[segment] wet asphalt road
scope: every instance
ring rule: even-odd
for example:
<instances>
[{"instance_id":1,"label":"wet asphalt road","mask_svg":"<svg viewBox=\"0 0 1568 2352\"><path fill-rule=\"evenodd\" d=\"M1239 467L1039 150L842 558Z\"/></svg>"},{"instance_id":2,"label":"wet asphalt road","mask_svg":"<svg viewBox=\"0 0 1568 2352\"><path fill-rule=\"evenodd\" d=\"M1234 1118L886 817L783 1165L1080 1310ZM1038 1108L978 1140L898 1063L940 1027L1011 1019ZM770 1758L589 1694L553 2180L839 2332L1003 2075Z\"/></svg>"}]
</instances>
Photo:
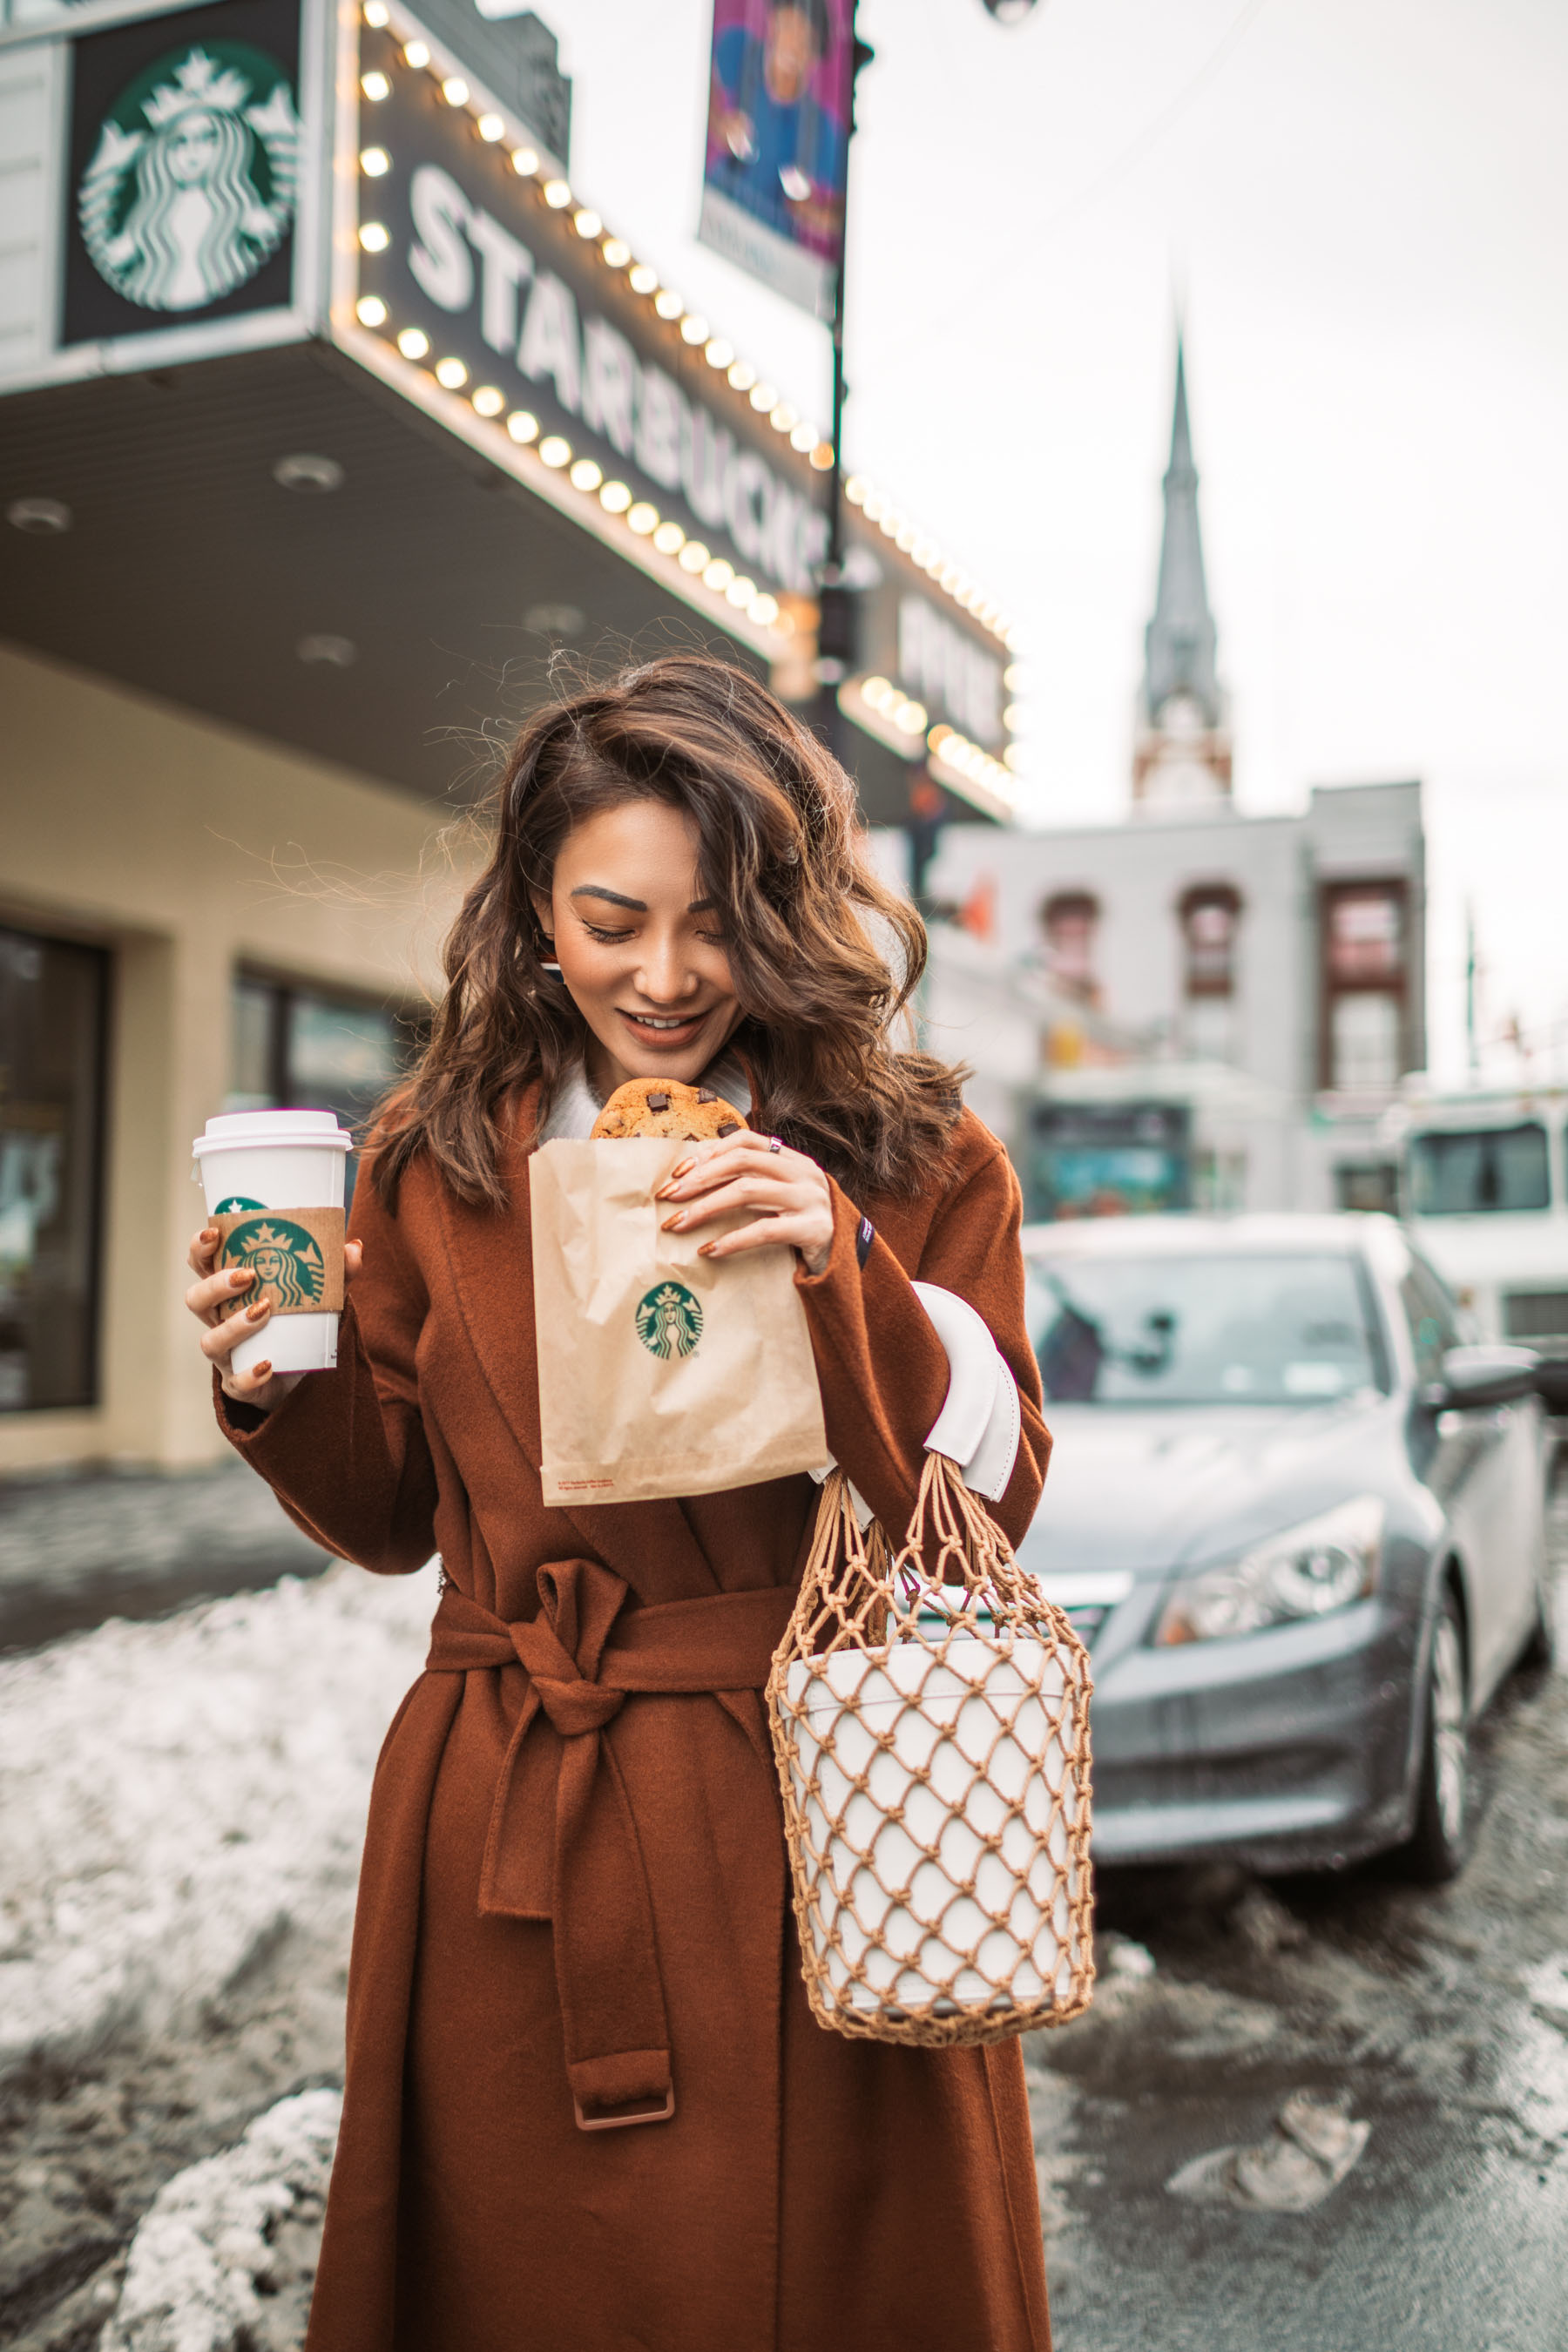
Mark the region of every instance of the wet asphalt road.
<instances>
[{"instance_id":1,"label":"wet asphalt road","mask_svg":"<svg viewBox=\"0 0 1568 2352\"><path fill-rule=\"evenodd\" d=\"M1386 1865L1257 1886L1223 1869L1104 1875L1099 1908L1105 1970L1093 2011L1072 2028L1032 2039L1028 2053L1058 2352L1568 2352L1568 1487L1560 1483L1552 1516L1558 1584L1558 1670L1515 1676L1476 1733L1482 1816L1472 1860L1457 1884L1436 1892L1403 1885ZM1361 2158L1313 2210L1289 2212L1184 2201L1165 2183L1192 2160L1224 2147L1279 2147L1273 2118L1301 2090L1371 2126Z\"/></svg>"}]
</instances>

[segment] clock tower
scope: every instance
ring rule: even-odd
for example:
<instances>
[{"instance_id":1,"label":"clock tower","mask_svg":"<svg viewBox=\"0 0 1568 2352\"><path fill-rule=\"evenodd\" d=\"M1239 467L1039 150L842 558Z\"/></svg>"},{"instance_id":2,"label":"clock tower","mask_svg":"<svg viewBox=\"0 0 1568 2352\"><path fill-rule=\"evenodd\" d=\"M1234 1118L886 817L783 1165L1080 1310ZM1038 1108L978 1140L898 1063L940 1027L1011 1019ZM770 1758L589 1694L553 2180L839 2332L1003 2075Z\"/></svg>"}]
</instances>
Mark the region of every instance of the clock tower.
<instances>
[{"instance_id":1,"label":"clock tower","mask_svg":"<svg viewBox=\"0 0 1568 2352\"><path fill-rule=\"evenodd\" d=\"M1134 814L1203 814L1230 805L1232 764L1226 700L1215 677L1216 629L1207 601L1197 507L1198 477L1193 458L1182 341L1178 337L1171 457L1163 480L1164 520L1155 611L1145 633L1145 668L1140 693L1132 777Z\"/></svg>"}]
</instances>

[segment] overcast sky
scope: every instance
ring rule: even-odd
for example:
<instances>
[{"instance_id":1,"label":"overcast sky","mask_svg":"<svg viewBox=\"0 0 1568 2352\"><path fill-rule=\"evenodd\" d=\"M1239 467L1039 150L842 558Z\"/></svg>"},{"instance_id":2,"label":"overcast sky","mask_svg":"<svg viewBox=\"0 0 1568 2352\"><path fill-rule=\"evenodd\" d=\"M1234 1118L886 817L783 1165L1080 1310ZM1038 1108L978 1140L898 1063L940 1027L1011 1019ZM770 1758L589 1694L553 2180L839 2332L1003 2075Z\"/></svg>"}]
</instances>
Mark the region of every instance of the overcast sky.
<instances>
[{"instance_id":1,"label":"overcast sky","mask_svg":"<svg viewBox=\"0 0 1568 2352\"><path fill-rule=\"evenodd\" d=\"M1023 28L997 28L976 0L861 0L860 25L879 54L863 80L851 185L848 454L962 561L1014 616L1032 677L1026 809L1034 823L1100 822L1126 807L1133 699L1153 584L1170 416L1174 307L1183 306L1205 555L1236 734L1237 800L1258 811L1298 806L1310 784L1420 776L1427 787L1435 1047L1451 1075L1459 1068L1463 900L1476 902L1490 1025L1516 1011L1568 1061L1568 963L1561 949L1568 831L1568 6L1563 0L1043 0ZM539 0L574 83L573 179L586 196L805 412L826 418L826 335L696 243L710 0Z\"/></svg>"}]
</instances>

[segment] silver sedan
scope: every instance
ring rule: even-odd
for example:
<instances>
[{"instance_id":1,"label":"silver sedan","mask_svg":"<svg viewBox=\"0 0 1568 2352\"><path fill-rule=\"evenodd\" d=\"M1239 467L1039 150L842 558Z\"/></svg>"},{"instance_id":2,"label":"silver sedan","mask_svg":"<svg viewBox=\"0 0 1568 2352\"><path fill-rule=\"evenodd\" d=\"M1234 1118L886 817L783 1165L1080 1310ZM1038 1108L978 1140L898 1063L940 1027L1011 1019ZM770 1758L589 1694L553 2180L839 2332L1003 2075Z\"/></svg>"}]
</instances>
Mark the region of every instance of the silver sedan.
<instances>
[{"instance_id":1,"label":"silver sedan","mask_svg":"<svg viewBox=\"0 0 1568 2352\"><path fill-rule=\"evenodd\" d=\"M1043 1502L1019 1558L1072 1617L1092 1649L1095 1850L1100 1860L1152 1862L1223 1853L1265 1869L1330 1864L1396 1846L1415 1875L1440 1880L1461 1866L1471 1822L1468 1727L1517 1660L1549 1654L1544 1510L1547 1440L1529 1350L1467 1344L1455 1301L1396 1223L1380 1216L1121 1219L1026 1228L1032 1326L1056 1446Z\"/></svg>"}]
</instances>

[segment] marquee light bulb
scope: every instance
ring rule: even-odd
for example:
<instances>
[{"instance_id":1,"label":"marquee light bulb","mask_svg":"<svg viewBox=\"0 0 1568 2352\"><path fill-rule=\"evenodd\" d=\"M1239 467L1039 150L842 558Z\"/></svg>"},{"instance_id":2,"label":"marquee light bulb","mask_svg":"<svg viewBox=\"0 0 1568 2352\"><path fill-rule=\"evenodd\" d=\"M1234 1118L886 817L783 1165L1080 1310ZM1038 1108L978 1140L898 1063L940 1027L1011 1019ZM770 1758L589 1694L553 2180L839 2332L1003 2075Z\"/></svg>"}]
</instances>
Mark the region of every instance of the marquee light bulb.
<instances>
[{"instance_id":1,"label":"marquee light bulb","mask_svg":"<svg viewBox=\"0 0 1568 2352\"><path fill-rule=\"evenodd\" d=\"M536 151L530 147L522 146L511 152L510 159L511 166L516 174L526 178L536 174L540 167L540 159Z\"/></svg>"},{"instance_id":2,"label":"marquee light bulb","mask_svg":"<svg viewBox=\"0 0 1568 2352\"><path fill-rule=\"evenodd\" d=\"M429 338L418 328L408 328L401 331L397 338L397 347L404 357L411 361L422 360L429 352Z\"/></svg>"},{"instance_id":3,"label":"marquee light bulb","mask_svg":"<svg viewBox=\"0 0 1568 2352\"><path fill-rule=\"evenodd\" d=\"M631 507L626 517L627 527L637 535L646 537L658 529L660 520L658 509L648 501L638 501Z\"/></svg>"},{"instance_id":4,"label":"marquee light bulb","mask_svg":"<svg viewBox=\"0 0 1568 2352\"><path fill-rule=\"evenodd\" d=\"M602 509L614 515L625 514L632 502L632 493L626 484L618 480L611 480L604 483L599 494Z\"/></svg>"},{"instance_id":5,"label":"marquee light bulb","mask_svg":"<svg viewBox=\"0 0 1568 2352\"><path fill-rule=\"evenodd\" d=\"M815 470L825 472L832 469L835 462L835 454L832 443L825 440L817 443L810 452L810 464Z\"/></svg>"},{"instance_id":6,"label":"marquee light bulb","mask_svg":"<svg viewBox=\"0 0 1568 2352\"><path fill-rule=\"evenodd\" d=\"M602 467L593 458L584 457L579 459L571 467L569 478L574 488L586 494L598 489L604 478Z\"/></svg>"},{"instance_id":7,"label":"marquee light bulb","mask_svg":"<svg viewBox=\"0 0 1568 2352\"><path fill-rule=\"evenodd\" d=\"M682 527L672 520L661 522L653 535L653 543L658 551L666 555L678 555L685 543L685 534Z\"/></svg>"},{"instance_id":8,"label":"marquee light bulb","mask_svg":"<svg viewBox=\"0 0 1568 2352\"><path fill-rule=\"evenodd\" d=\"M416 39L405 44L403 54L405 63L414 70L422 70L429 66L431 54L428 47L424 41Z\"/></svg>"},{"instance_id":9,"label":"marquee light bulb","mask_svg":"<svg viewBox=\"0 0 1568 2352\"><path fill-rule=\"evenodd\" d=\"M366 176L375 178L384 175L390 170L391 159L385 148L372 146L362 151L359 159L361 168Z\"/></svg>"},{"instance_id":10,"label":"marquee light bulb","mask_svg":"<svg viewBox=\"0 0 1568 2352\"><path fill-rule=\"evenodd\" d=\"M657 270L647 264L637 264L629 272L628 282L635 292L643 295L654 293L658 282Z\"/></svg>"},{"instance_id":11,"label":"marquee light bulb","mask_svg":"<svg viewBox=\"0 0 1568 2352\"><path fill-rule=\"evenodd\" d=\"M721 338L714 337L706 343L704 356L709 365L716 370L722 371L729 368L734 357L733 347Z\"/></svg>"},{"instance_id":12,"label":"marquee light bulb","mask_svg":"<svg viewBox=\"0 0 1568 2352\"><path fill-rule=\"evenodd\" d=\"M681 549L679 560L682 568L689 572L695 573L703 571L710 560L710 551L700 541L690 541Z\"/></svg>"},{"instance_id":13,"label":"marquee light bulb","mask_svg":"<svg viewBox=\"0 0 1568 2352\"><path fill-rule=\"evenodd\" d=\"M718 558L710 562L705 567L702 573L704 584L711 590L721 592L728 589L736 577L733 567L722 558Z\"/></svg>"},{"instance_id":14,"label":"marquee light bulb","mask_svg":"<svg viewBox=\"0 0 1568 2352\"><path fill-rule=\"evenodd\" d=\"M468 372L465 363L457 357L444 357L437 364L435 372L437 380L446 389L458 390L467 382Z\"/></svg>"},{"instance_id":15,"label":"marquee light bulb","mask_svg":"<svg viewBox=\"0 0 1568 2352\"><path fill-rule=\"evenodd\" d=\"M482 114L477 119L476 127L479 138L487 143L498 143L505 135L506 124L503 117L492 111Z\"/></svg>"},{"instance_id":16,"label":"marquee light bulb","mask_svg":"<svg viewBox=\"0 0 1568 2352\"><path fill-rule=\"evenodd\" d=\"M359 241L363 249L374 255L384 252L389 247L391 240L389 232L384 224L374 221L362 223L359 232Z\"/></svg>"},{"instance_id":17,"label":"marquee light bulb","mask_svg":"<svg viewBox=\"0 0 1568 2352\"><path fill-rule=\"evenodd\" d=\"M706 343L709 339L710 331L707 320L699 314L689 314L681 320L680 331L683 341L693 347Z\"/></svg>"},{"instance_id":18,"label":"marquee light bulb","mask_svg":"<svg viewBox=\"0 0 1568 2352\"><path fill-rule=\"evenodd\" d=\"M369 295L360 298L355 306L356 316L362 324L369 328L378 328L384 324L388 314L387 305L379 296Z\"/></svg>"},{"instance_id":19,"label":"marquee light bulb","mask_svg":"<svg viewBox=\"0 0 1568 2352\"><path fill-rule=\"evenodd\" d=\"M384 29L388 24L390 12L384 0L367 0L363 11L363 21L374 29Z\"/></svg>"},{"instance_id":20,"label":"marquee light bulb","mask_svg":"<svg viewBox=\"0 0 1568 2352\"><path fill-rule=\"evenodd\" d=\"M900 552L911 552L915 545L916 534L913 526L906 520L895 535L895 543Z\"/></svg>"},{"instance_id":21,"label":"marquee light bulb","mask_svg":"<svg viewBox=\"0 0 1568 2352\"><path fill-rule=\"evenodd\" d=\"M507 417L507 429L510 437L521 446L530 444L537 437L540 429L539 421L533 414L525 410L513 412Z\"/></svg>"},{"instance_id":22,"label":"marquee light bulb","mask_svg":"<svg viewBox=\"0 0 1568 2352\"><path fill-rule=\"evenodd\" d=\"M742 360L737 362L728 369L728 382L736 392L748 393L757 381L755 368L748 362Z\"/></svg>"},{"instance_id":23,"label":"marquee light bulb","mask_svg":"<svg viewBox=\"0 0 1568 2352\"><path fill-rule=\"evenodd\" d=\"M585 241L595 241L603 233L603 223L600 215L590 208L584 207L577 211L574 217L574 226L579 236Z\"/></svg>"},{"instance_id":24,"label":"marquee light bulb","mask_svg":"<svg viewBox=\"0 0 1568 2352\"><path fill-rule=\"evenodd\" d=\"M763 593L753 598L749 608L749 617L761 626L770 626L778 619L779 610L777 600L770 593Z\"/></svg>"},{"instance_id":25,"label":"marquee light bulb","mask_svg":"<svg viewBox=\"0 0 1568 2352\"><path fill-rule=\"evenodd\" d=\"M505 405L504 395L499 388L492 386L482 386L476 389L472 396L472 406L479 415L489 418L498 415Z\"/></svg>"},{"instance_id":26,"label":"marquee light bulb","mask_svg":"<svg viewBox=\"0 0 1568 2352\"><path fill-rule=\"evenodd\" d=\"M1005 707L1002 715L1004 727L1010 732L1016 733L1021 731L1028 723L1029 713L1026 705L1016 700Z\"/></svg>"},{"instance_id":27,"label":"marquee light bulb","mask_svg":"<svg viewBox=\"0 0 1568 2352\"><path fill-rule=\"evenodd\" d=\"M362 90L368 100L378 103L388 98L391 93L391 84L387 75L378 70L366 72L361 79Z\"/></svg>"},{"instance_id":28,"label":"marquee light bulb","mask_svg":"<svg viewBox=\"0 0 1568 2352\"><path fill-rule=\"evenodd\" d=\"M656 296L654 308L660 318L669 320L679 318L685 308L683 299L672 289L665 288Z\"/></svg>"},{"instance_id":29,"label":"marquee light bulb","mask_svg":"<svg viewBox=\"0 0 1568 2352\"><path fill-rule=\"evenodd\" d=\"M725 592L728 602L738 609L747 609L757 593L756 583L742 574L731 581Z\"/></svg>"},{"instance_id":30,"label":"marquee light bulb","mask_svg":"<svg viewBox=\"0 0 1568 2352\"><path fill-rule=\"evenodd\" d=\"M787 403L781 402L775 405L770 415L769 421L774 429L782 433L789 433L798 420L798 414L793 406Z\"/></svg>"},{"instance_id":31,"label":"marquee light bulb","mask_svg":"<svg viewBox=\"0 0 1568 2352\"><path fill-rule=\"evenodd\" d=\"M558 434L546 436L539 445L539 455L543 464L553 470L567 467L573 457L570 443Z\"/></svg>"},{"instance_id":32,"label":"marquee light bulb","mask_svg":"<svg viewBox=\"0 0 1568 2352\"><path fill-rule=\"evenodd\" d=\"M1024 755L1020 747L1015 744L1007 747L1003 756L1005 764L1010 772L1015 772L1022 765Z\"/></svg>"},{"instance_id":33,"label":"marquee light bulb","mask_svg":"<svg viewBox=\"0 0 1568 2352\"><path fill-rule=\"evenodd\" d=\"M806 454L815 446L818 437L816 427L807 422L802 421L794 427L790 435L791 446L800 454Z\"/></svg>"},{"instance_id":34,"label":"marquee light bulb","mask_svg":"<svg viewBox=\"0 0 1568 2352\"><path fill-rule=\"evenodd\" d=\"M754 384L750 393L750 404L757 413L771 412L778 404L778 394L776 388L764 381Z\"/></svg>"},{"instance_id":35,"label":"marquee light bulb","mask_svg":"<svg viewBox=\"0 0 1568 2352\"><path fill-rule=\"evenodd\" d=\"M459 76L451 76L443 80L441 87L443 97L447 104L455 108L460 108L467 105L470 95L468 84Z\"/></svg>"},{"instance_id":36,"label":"marquee light bulb","mask_svg":"<svg viewBox=\"0 0 1568 2352\"><path fill-rule=\"evenodd\" d=\"M858 475L851 475L845 485L845 496L849 503L858 508L866 504L870 487L866 478Z\"/></svg>"},{"instance_id":37,"label":"marquee light bulb","mask_svg":"<svg viewBox=\"0 0 1568 2352\"><path fill-rule=\"evenodd\" d=\"M604 258L607 266L616 270L624 269L631 260L631 249L623 239L612 236L605 240L602 248Z\"/></svg>"},{"instance_id":38,"label":"marquee light bulb","mask_svg":"<svg viewBox=\"0 0 1568 2352\"><path fill-rule=\"evenodd\" d=\"M542 192L545 203L553 210L563 210L572 203L572 192L568 184L563 179L553 178L543 184Z\"/></svg>"},{"instance_id":39,"label":"marquee light bulb","mask_svg":"<svg viewBox=\"0 0 1568 2352\"><path fill-rule=\"evenodd\" d=\"M904 700L894 713L894 723L900 730L912 736L923 733L928 722L928 713L924 706L914 700Z\"/></svg>"}]
</instances>

